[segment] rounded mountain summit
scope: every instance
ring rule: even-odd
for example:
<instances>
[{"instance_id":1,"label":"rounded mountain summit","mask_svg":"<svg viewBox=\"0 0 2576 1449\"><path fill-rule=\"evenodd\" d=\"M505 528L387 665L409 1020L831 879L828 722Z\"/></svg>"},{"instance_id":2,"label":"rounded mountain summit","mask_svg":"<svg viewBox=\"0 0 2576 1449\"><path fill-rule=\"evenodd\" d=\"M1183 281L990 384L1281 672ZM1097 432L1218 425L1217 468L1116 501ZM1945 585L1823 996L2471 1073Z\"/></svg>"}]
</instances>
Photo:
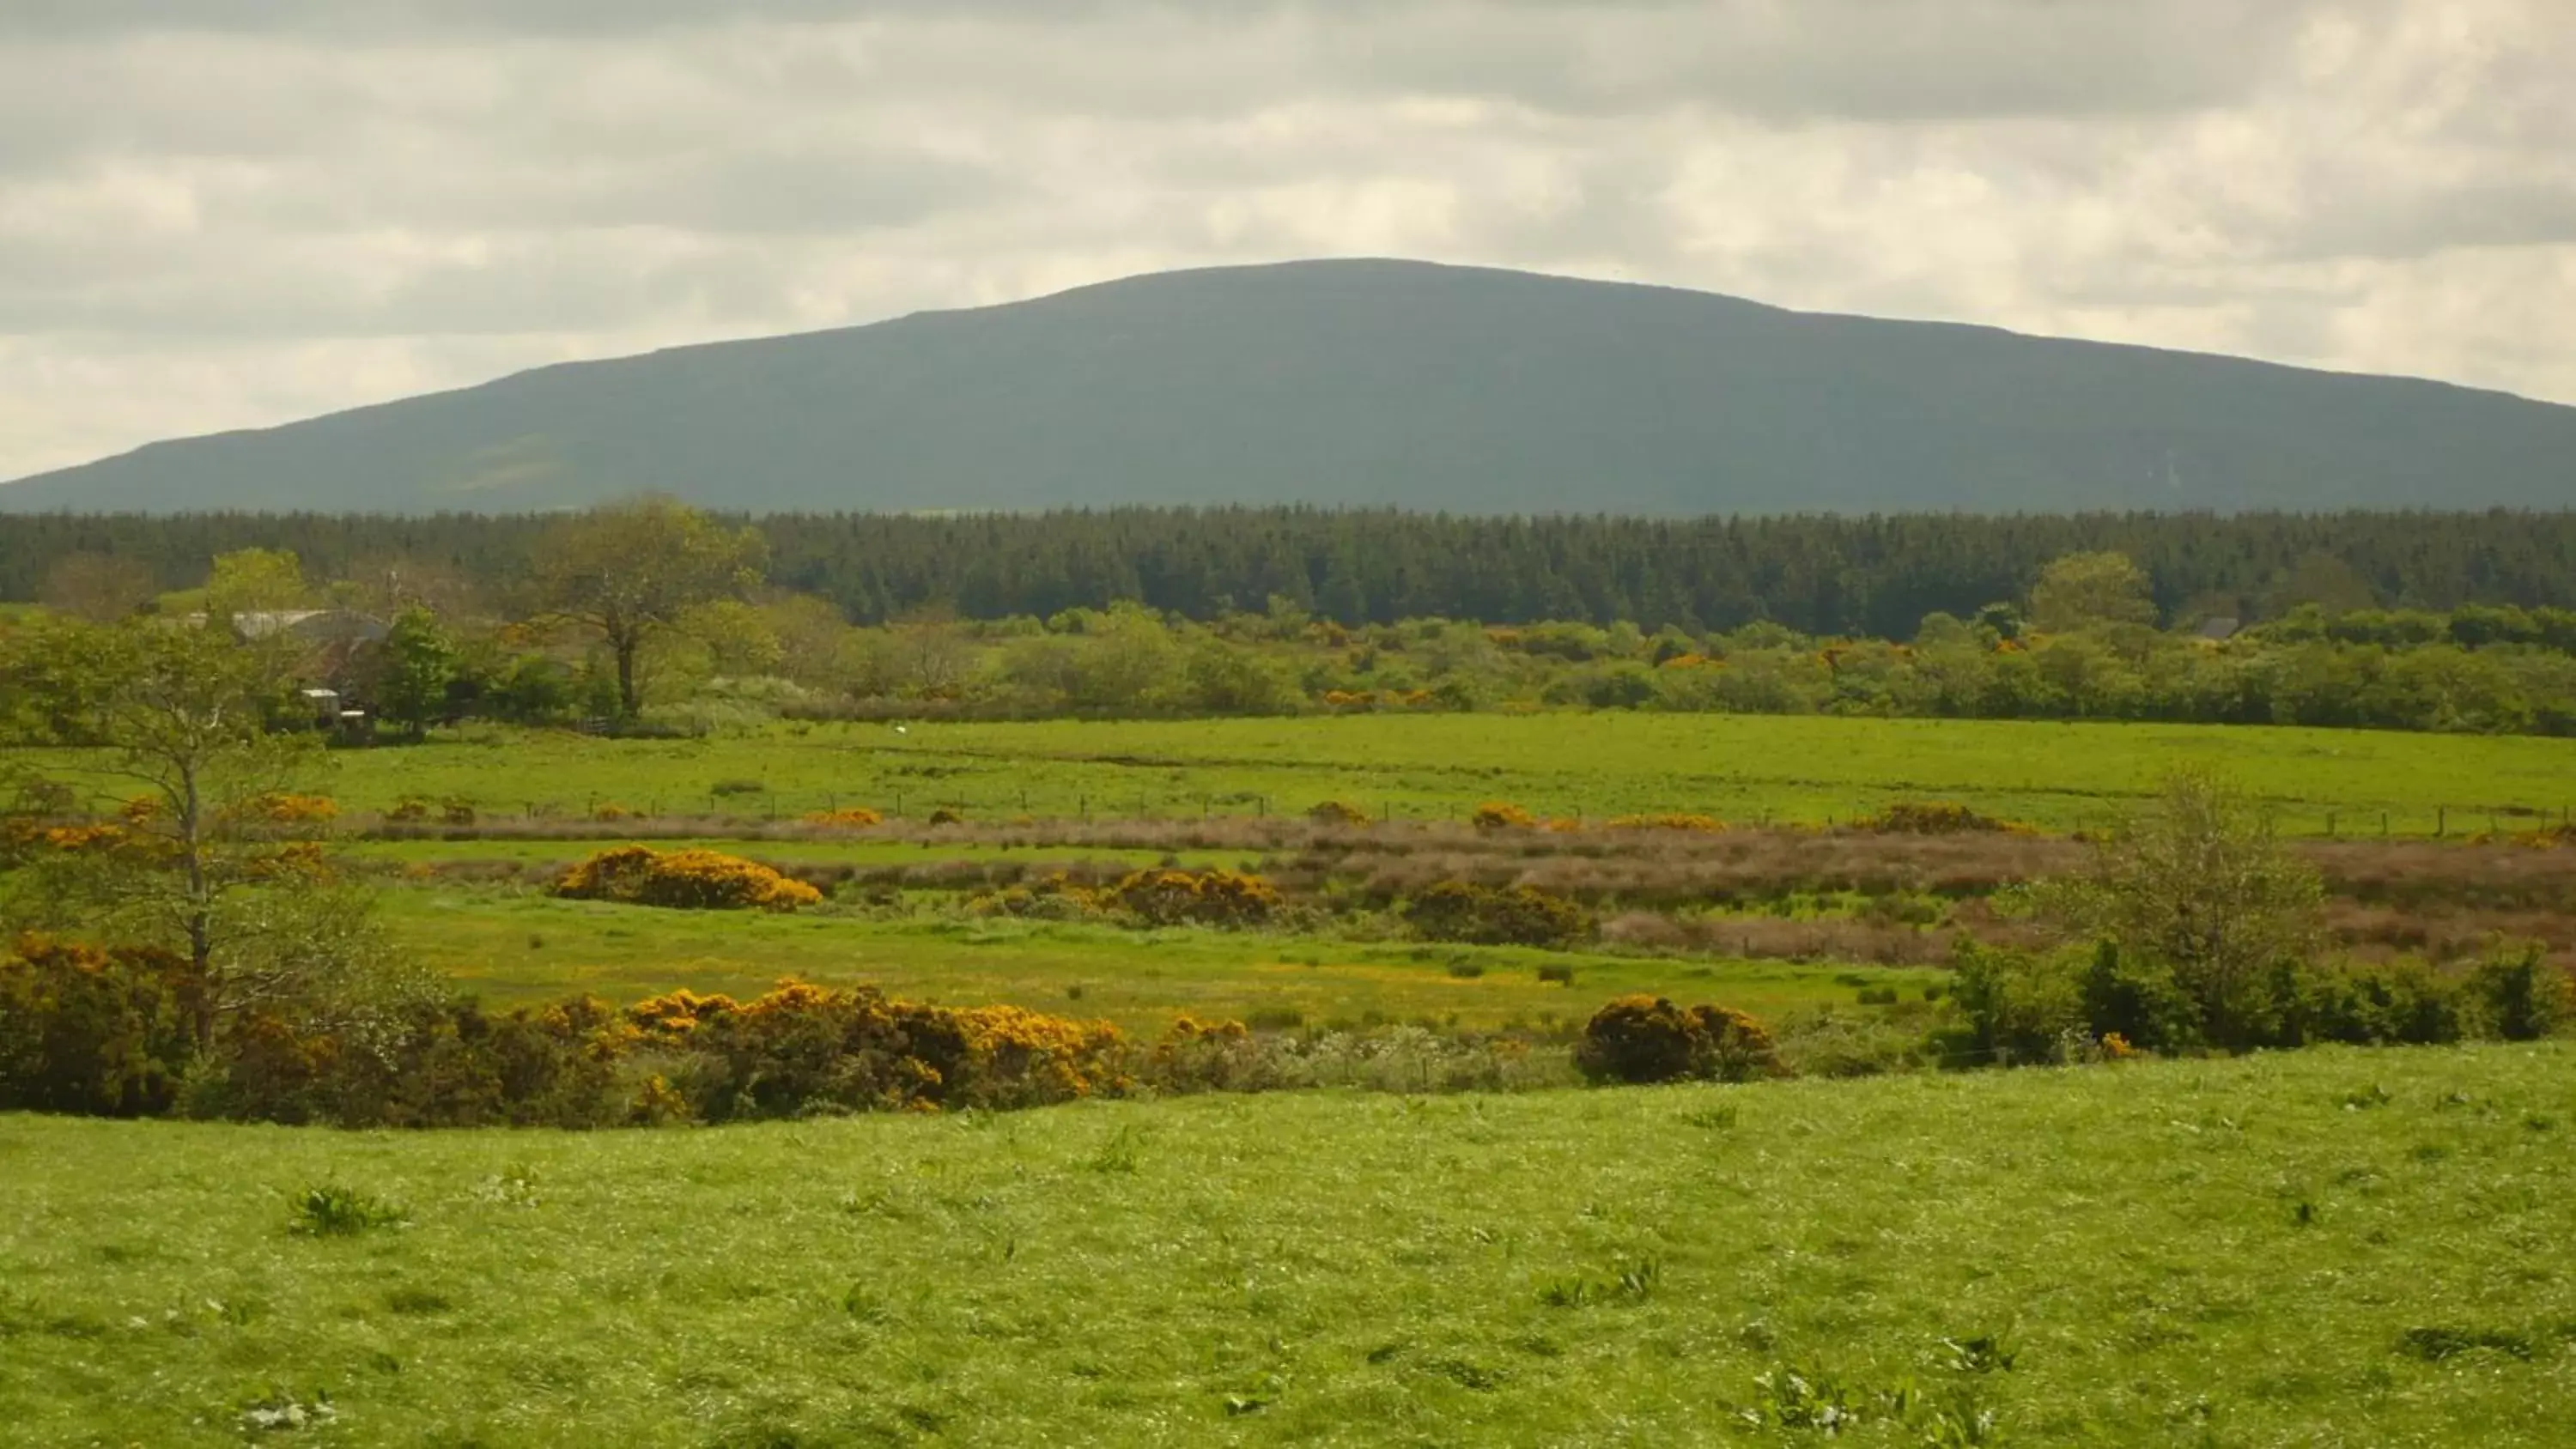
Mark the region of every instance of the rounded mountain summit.
<instances>
[{"instance_id":1,"label":"rounded mountain summit","mask_svg":"<svg viewBox=\"0 0 2576 1449\"><path fill-rule=\"evenodd\" d=\"M1990 328L1804 313L1688 290L1399 261L1346 259L1145 275L1008 305L917 314L879 324L546 367L470 387L258 430L178 440L0 487L0 510L518 511L563 508L648 490L745 512L1047 509L1128 505L1368 505L1482 514L1582 511L1650 515L1827 511L2566 507L2576 503L2576 408L2426 381L2331 373L2210 355L2024 336Z\"/></svg>"}]
</instances>

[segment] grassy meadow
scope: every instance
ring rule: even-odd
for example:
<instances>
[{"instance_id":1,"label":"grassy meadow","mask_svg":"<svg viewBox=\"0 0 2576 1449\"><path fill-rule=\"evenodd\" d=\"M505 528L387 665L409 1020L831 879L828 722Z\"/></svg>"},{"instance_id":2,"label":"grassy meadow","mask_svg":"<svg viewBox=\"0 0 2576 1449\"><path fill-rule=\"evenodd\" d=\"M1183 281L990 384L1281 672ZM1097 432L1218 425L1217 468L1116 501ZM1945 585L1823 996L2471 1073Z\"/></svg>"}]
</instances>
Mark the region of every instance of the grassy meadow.
<instances>
[{"instance_id":1,"label":"grassy meadow","mask_svg":"<svg viewBox=\"0 0 2576 1449\"><path fill-rule=\"evenodd\" d=\"M1402 819L1454 818L1498 797L1556 817L1694 810L1738 822L1848 820L1901 799L1945 799L2056 831L2101 826L2153 792L2176 763L2203 762L2232 774L2281 811L2291 833L2379 833L2466 833L2576 806L2576 740L2287 728L1606 713L1404 715L1172 721L983 723L795 724L689 740L606 740L559 732L474 729L420 747L344 752L329 788L352 809L383 810L403 796L469 800L487 814L585 816L608 804L656 815L792 815L840 804L920 817L945 806L975 817L1120 818L1297 812L1329 798Z\"/></svg>"},{"instance_id":2,"label":"grassy meadow","mask_svg":"<svg viewBox=\"0 0 2576 1449\"><path fill-rule=\"evenodd\" d=\"M2533 1047L2353 1051L1995 1074L1425 1099L1336 1094L1095 1104L1001 1116L821 1120L692 1132L360 1134L218 1125L0 1117L0 1423L13 1443L736 1446L1338 1443L1528 1445L1815 1442L1831 1405L1850 1444L2562 1445L2576 1390L2576 1277L2561 1248L2576 1228L2576 1044ZM299 1196L327 1184L378 1199L400 1225L298 1212ZM307 1426L269 1436L254 1427L301 1413Z\"/></svg>"},{"instance_id":3,"label":"grassy meadow","mask_svg":"<svg viewBox=\"0 0 2576 1449\"><path fill-rule=\"evenodd\" d=\"M513 893L432 888L387 892L386 921L405 951L497 1005L586 993L624 1004L680 986L747 997L788 975L827 985L874 984L901 998L955 1005L1006 1003L1060 1014L1109 1019L1137 1034L1157 1035L1179 1014L1313 1025L1424 1021L1473 1030L1576 1027L1603 999L1630 992L1709 998L1767 1017L1804 1007L1853 1004L1856 984L1893 987L1912 1000L1944 973L1932 970L1761 962L1711 962L1662 957L1173 928L1138 932L1105 924L664 911ZM1570 974L1568 982L1541 980L1542 967Z\"/></svg>"}]
</instances>

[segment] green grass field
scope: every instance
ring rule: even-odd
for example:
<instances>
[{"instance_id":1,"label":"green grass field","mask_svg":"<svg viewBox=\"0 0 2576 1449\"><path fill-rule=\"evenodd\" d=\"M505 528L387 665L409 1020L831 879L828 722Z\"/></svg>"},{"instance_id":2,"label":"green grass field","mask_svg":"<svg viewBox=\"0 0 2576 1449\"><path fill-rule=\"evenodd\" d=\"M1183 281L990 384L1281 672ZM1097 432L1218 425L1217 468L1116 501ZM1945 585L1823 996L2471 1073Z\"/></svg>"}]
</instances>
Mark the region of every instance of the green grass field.
<instances>
[{"instance_id":1,"label":"green grass field","mask_svg":"<svg viewBox=\"0 0 2576 1449\"><path fill-rule=\"evenodd\" d=\"M2023 1445L2562 1445L2576 1400L2575 1044L2429 1051L2324 1050L2240 1060L1969 1076L1433 1099L1332 1094L1091 1105L999 1117L826 1120L702 1131L382 1133L0 1117L0 1439L34 1445L243 1443L249 1411L330 1405L331 1422L269 1437L307 1444L721 1446L1152 1444L1638 1445L1823 1442L1815 1429L1735 1427L1794 1368L1860 1415L1836 1443L1949 1444L1931 1410L1995 1416L1987 1441ZM294 1196L333 1183L397 1204L406 1223L328 1238L290 1232Z\"/></svg>"},{"instance_id":2,"label":"green grass field","mask_svg":"<svg viewBox=\"0 0 2576 1449\"><path fill-rule=\"evenodd\" d=\"M1613 713L998 724L818 725L688 741L612 741L567 734L484 731L426 746L343 752L330 788L355 809L380 810L405 794L469 799L493 814L545 810L578 817L607 802L656 813L796 814L838 803L924 816L937 806L961 806L970 816L1115 817L1294 812L1331 797L1404 818L1452 817L1497 797L1555 816L1702 810L1732 820L1843 821L1897 799L1942 798L2058 830L2106 824L2186 760L2217 765L2278 806L2292 832L2377 834L2383 812L2396 834L2432 834L2442 809L2454 834L2488 828L2490 812L2560 812L2576 803L2576 740L2277 728L1633 714ZM727 781L762 784L768 793L710 798L710 788Z\"/></svg>"},{"instance_id":3,"label":"green grass field","mask_svg":"<svg viewBox=\"0 0 2576 1449\"><path fill-rule=\"evenodd\" d=\"M1369 945L1324 938L1186 928L1139 932L1108 925L669 911L490 891L406 888L385 895L386 922L405 952L497 1005L587 993L623 1004L685 985L701 992L756 994L787 975L826 984L874 984L899 997L955 1005L1012 1004L1060 1014L1109 1019L1134 1032L1158 1036L1177 1014L1282 1020L1291 1012L1313 1024L1425 1020L1464 1027L1579 1025L1603 1000L1633 990L1717 1001L1767 1017L1800 1007L1853 1003L1855 976L1914 996L1944 973L1887 968L1706 961L1402 942ZM1571 970L1571 985L1540 981L1542 965Z\"/></svg>"}]
</instances>

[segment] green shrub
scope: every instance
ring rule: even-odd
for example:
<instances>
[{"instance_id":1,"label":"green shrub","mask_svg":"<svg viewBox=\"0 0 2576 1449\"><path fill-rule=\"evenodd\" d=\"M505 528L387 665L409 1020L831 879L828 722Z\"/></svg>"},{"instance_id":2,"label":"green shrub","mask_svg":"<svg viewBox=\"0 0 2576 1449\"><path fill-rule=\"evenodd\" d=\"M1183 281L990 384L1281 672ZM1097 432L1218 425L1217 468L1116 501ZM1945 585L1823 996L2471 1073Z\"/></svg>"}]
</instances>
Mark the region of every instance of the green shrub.
<instances>
[{"instance_id":1,"label":"green shrub","mask_svg":"<svg viewBox=\"0 0 2576 1449\"><path fill-rule=\"evenodd\" d=\"M1957 1002L1964 1024L1964 1038L1943 1044L1953 1061L1961 1065L2008 1065L2052 1060L2059 1042L2070 1032L2085 1032L2087 1025L2081 975L2064 956L1986 948L1963 936L1956 955L1950 995Z\"/></svg>"},{"instance_id":2,"label":"green shrub","mask_svg":"<svg viewBox=\"0 0 2576 1449\"><path fill-rule=\"evenodd\" d=\"M1501 889L1453 880L1433 884L1405 903L1401 914L1415 933L1425 939L1487 945L1567 946L1588 938L1594 930L1593 917L1580 904L1524 884Z\"/></svg>"},{"instance_id":3,"label":"green shrub","mask_svg":"<svg viewBox=\"0 0 2576 1449\"><path fill-rule=\"evenodd\" d=\"M2114 1033L2135 1048L2168 1053L2192 1049L2200 1043L2200 1014L2196 1004L2167 966L2143 961L2110 942L2100 942L2080 980L2081 1002L2088 1033L2096 1037Z\"/></svg>"},{"instance_id":4,"label":"green shrub","mask_svg":"<svg viewBox=\"0 0 2576 1449\"><path fill-rule=\"evenodd\" d=\"M1777 1050L1767 1031L1751 1017L1727 1008L1704 1004L1683 1009L1669 1000L1640 994L1619 998L1605 1005L1585 1024L1575 1063L1591 1080L1638 1084L1693 1078L1734 1083L1780 1072Z\"/></svg>"},{"instance_id":5,"label":"green shrub","mask_svg":"<svg viewBox=\"0 0 2576 1449\"><path fill-rule=\"evenodd\" d=\"M2361 1045L2450 1043L2460 1040L2470 1028L2462 986L2420 962L2402 961L2387 964L2284 968L2275 972L2269 1001L2270 1029L2260 1044L2293 1047L2322 1041Z\"/></svg>"},{"instance_id":6,"label":"green shrub","mask_svg":"<svg viewBox=\"0 0 2576 1449\"><path fill-rule=\"evenodd\" d=\"M2535 1040L2555 1034L2576 1014L2576 1001L2567 972L2549 962L2539 945L2524 945L2495 952L2477 966L2468 978L2467 991L2486 1030L2507 1040Z\"/></svg>"}]
</instances>

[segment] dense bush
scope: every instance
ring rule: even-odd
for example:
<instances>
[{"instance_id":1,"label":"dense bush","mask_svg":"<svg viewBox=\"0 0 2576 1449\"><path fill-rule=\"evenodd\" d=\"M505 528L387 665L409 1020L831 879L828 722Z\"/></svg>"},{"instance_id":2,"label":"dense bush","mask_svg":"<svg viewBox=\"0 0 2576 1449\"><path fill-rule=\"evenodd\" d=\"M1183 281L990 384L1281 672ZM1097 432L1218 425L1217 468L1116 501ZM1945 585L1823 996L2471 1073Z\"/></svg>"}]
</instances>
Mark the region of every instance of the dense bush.
<instances>
[{"instance_id":1,"label":"dense bush","mask_svg":"<svg viewBox=\"0 0 2576 1449\"><path fill-rule=\"evenodd\" d=\"M1220 869L1201 871L1161 869L1135 872L1124 878L1107 894L1117 907L1151 925L1198 924L1225 927L1246 927L1268 922L1283 904L1276 888L1260 875Z\"/></svg>"},{"instance_id":2,"label":"dense bush","mask_svg":"<svg viewBox=\"0 0 2576 1449\"><path fill-rule=\"evenodd\" d=\"M751 1002L677 994L641 1004L628 1015L646 1041L680 1055L683 1070L670 1081L699 1121L782 1116L818 1111L1031 1106L1125 1088L1122 1035L1108 1023L1075 1021L1007 1007L956 1009L893 1000L872 988L833 989L786 982Z\"/></svg>"},{"instance_id":3,"label":"dense bush","mask_svg":"<svg viewBox=\"0 0 2576 1449\"><path fill-rule=\"evenodd\" d=\"M1951 988L1963 1025L1945 1045L1954 1065L2029 1063L2064 1059L2075 1049L2113 1036L2137 1048L2167 1053L2340 1043L2358 1045L2449 1043L2477 1036L2529 1039L2553 1032L2569 1018L2570 985L2565 974L2529 948L2504 949L2466 972L2445 972L2420 962L2329 963L2284 959L2237 990L2230 1037L2216 1040L2206 1031L2207 1015L2188 984L2171 969L2105 942L2088 951L2022 952L1986 948L1962 941Z\"/></svg>"},{"instance_id":4,"label":"dense bush","mask_svg":"<svg viewBox=\"0 0 2576 1449\"><path fill-rule=\"evenodd\" d=\"M190 1115L264 1121L406 1128L502 1125L584 1128L776 1118L821 1112L1023 1107L1130 1089L1128 1052L1117 1028L1004 1007L952 1008L894 1000L871 988L831 989L790 981L749 1002L678 991L621 1011L590 997L492 1015L470 1000L422 1003L361 1028L330 1030L272 1015L253 1015L232 1026L174 1104ZM174 1105L166 1091L151 1111Z\"/></svg>"},{"instance_id":5,"label":"dense bush","mask_svg":"<svg viewBox=\"0 0 2576 1449\"><path fill-rule=\"evenodd\" d=\"M1595 926L1591 913L1576 902L1524 884L1498 889L1456 879L1433 884L1404 903L1401 913L1410 927L1425 939L1487 945L1524 945L1560 948L1588 939Z\"/></svg>"},{"instance_id":6,"label":"dense bush","mask_svg":"<svg viewBox=\"0 0 2576 1449\"><path fill-rule=\"evenodd\" d=\"M1982 814L1962 804L1945 801L1924 802L1892 802L1877 814L1854 821L1856 828L1886 834L1942 835L1972 833L2026 833L2029 828Z\"/></svg>"},{"instance_id":7,"label":"dense bush","mask_svg":"<svg viewBox=\"0 0 2576 1449\"><path fill-rule=\"evenodd\" d=\"M1586 1023L1576 1055L1577 1066L1592 1080L1638 1084L1690 1079L1741 1082L1780 1072L1778 1052L1768 1032L1753 1018L1725 1007L1704 1004L1683 1008L1669 1000L1640 994L1622 997L1605 1005Z\"/></svg>"},{"instance_id":8,"label":"dense bush","mask_svg":"<svg viewBox=\"0 0 2576 1449\"><path fill-rule=\"evenodd\" d=\"M1536 826L1536 818L1530 811L1514 803L1502 801L1488 801L1476 807L1471 816L1471 822L1476 829L1487 831L1527 829Z\"/></svg>"},{"instance_id":9,"label":"dense bush","mask_svg":"<svg viewBox=\"0 0 2576 1449\"><path fill-rule=\"evenodd\" d=\"M2528 945L2519 947L2504 946L2476 967L2467 985L2485 1028L2505 1040L2533 1040L2552 1035L2576 1016L2576 987L2566 972L2548 962L2541 947Z\"/></svg>"},{"instance_id":10,"label":"dense bush","mask_svg":"<svg viewBox=\"0 0 2576 1449\"><path fill-rule=\"evenodd\" d=\"M554 885L558 896L681 909L750 909L789 911L821 901L820 891L758 863L700 848L661 853L647 847L630 845L602 852L568 870Z\"/></svg>"},{"instance_id":11,"label":"dense bush","mask_svg":"<svg viewBox=\"0 0 2576 1449\"><path fill-rule=\"evenodd\" d=\"M1307 811L1308 820L1320 825L1352 827L1367 825L1371 821L1366 811L1355 805L1341 800L1326 800L1316 804Z\"/></svg>"},{"instance_id":12,"label":"dense bush","mask_svg":"<svg viewBox=\"0 0 2576 1449\"><path fill-rule=\"evenodd\" d=\"M195 1046L196 984L184 959L169 952L133 947L112 950L30 936L0 959L0 1110L37 1110L111 1116L153 1115L170 1109Z\"/></svg>"}]
</instances>

